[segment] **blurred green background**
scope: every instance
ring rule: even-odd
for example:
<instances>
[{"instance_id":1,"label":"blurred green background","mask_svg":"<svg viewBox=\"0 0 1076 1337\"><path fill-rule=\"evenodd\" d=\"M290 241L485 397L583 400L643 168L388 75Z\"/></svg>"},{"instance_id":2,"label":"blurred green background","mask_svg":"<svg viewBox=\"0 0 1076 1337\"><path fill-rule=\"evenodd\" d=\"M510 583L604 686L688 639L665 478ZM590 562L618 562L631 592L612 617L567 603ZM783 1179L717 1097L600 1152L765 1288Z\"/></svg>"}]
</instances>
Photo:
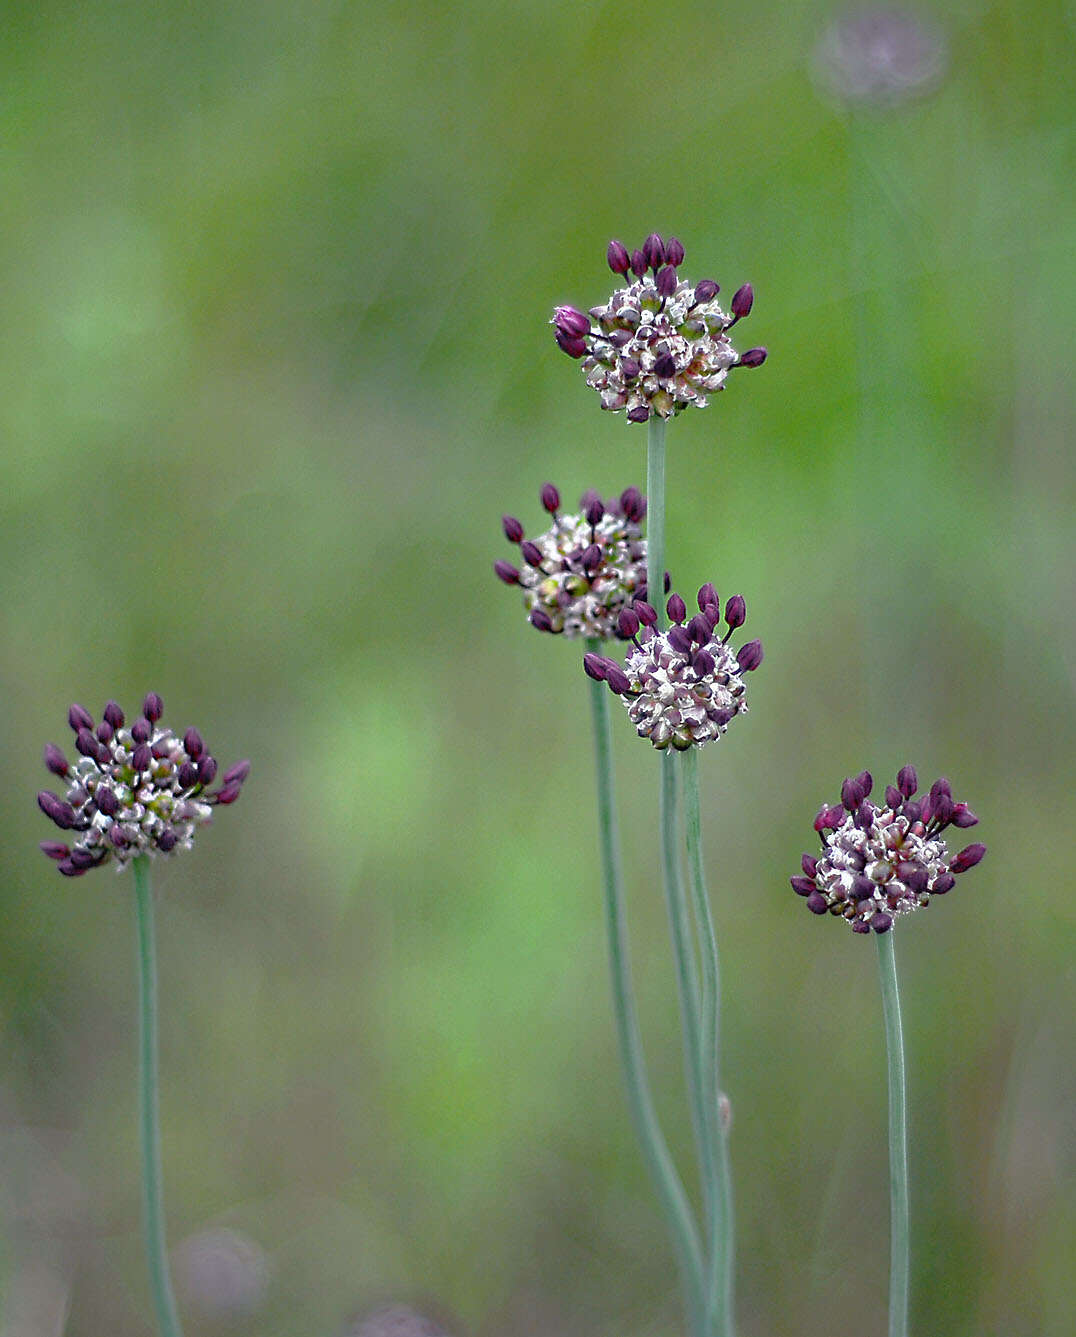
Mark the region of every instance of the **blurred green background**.
<instances>
[{"instance_id":1,"label":"blurred green background","mask_svg":"<svg viewBox=\"0 0 1076 1337\"><path fill-rule=\"evenodd\" d=\"M832 921L813 919L789 889L818 804L864 765L886 779L909 759L975 807L990 854L955 894L899 928L911 1090L916 1333L1058 1337L1071 1331L1073 1038L1074 602L1072 4L1048 1L933 5L949 43L948 73L933 95L888 111L847 111L815 90L809 56L833 11L825 4L651 6L633 3L36 3L7 3L2 34L2 683L5 705L0 963L0 1270L4 1337L144 1337L152 1328L139 1229L131 884L108 870L68 883L36 851L51 829L34 805L44 741L67 743L66 705L163 694L170 724L198 724L223 763L250 755L252 779L191 855L158 865L165 1171L172 1243L227 1227L262 1257L257 1301L227 1317L182 1283L187 1334L339 1335L350 1316L391 1298L426 1305L468 1337L671 1337L680 1331L674 1269L622 1098L607 991L586 699L577 646L536 635L492 572L504 510L538 529L540 483L612 492L645 479L645 431L604 413L546 324L554 302L596 303L610 292L606 240L676 232L686 244L685 276L755 284L756 307L737 344L767 343L770 362L669 428L669 561L679 586L742 590L767 660L751 684L751 716L702 756L707 854L725 968L725 1078L733 1101L742 1337L882 1332L887 1259L884 1055L873 948ZM655 844L656 759L624 720L616 744L638 989L660 1111L684 1167L691 1148Z\"/></svg>"}]
</instances>

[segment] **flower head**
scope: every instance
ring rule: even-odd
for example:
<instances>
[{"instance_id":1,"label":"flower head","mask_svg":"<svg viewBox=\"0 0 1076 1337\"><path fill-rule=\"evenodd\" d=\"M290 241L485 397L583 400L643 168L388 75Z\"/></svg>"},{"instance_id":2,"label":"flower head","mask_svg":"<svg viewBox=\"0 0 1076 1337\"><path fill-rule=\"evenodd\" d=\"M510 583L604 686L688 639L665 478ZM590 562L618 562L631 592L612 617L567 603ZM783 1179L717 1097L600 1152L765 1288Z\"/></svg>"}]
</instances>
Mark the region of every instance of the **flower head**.
<instances>
[{"instance_id":1,"label":"flower head","mask_svg":"<svg viewBox=\"0 0 1076 1337\"><path fill-rule=\"evenodd\" d=\"M614 660L590 653L584 657L584 671L592 678L604 682L622 698L639 735L649 738L655 748L685 750L720 737L734 717L747 712L744 675L758 667L764 657L760 640L745 643L736 653L728 643L733 631L746 621L743 596L735 595L726 602L724 636L720 636L721 610L713 584L706 584L698 592L699 613L689 619L683 598L673 593L666 608L673 625L665 632L656 630L657 615L652 605L640 600L619 615L620 633L634 645L622 669Z\"/></svg>"},{"instance_id":2,"label":"flower head","mask_svg":"<svg viewBox=\"0 0 1076 1337\"><path fill-rule=\"evenodd\" d=\"M195 828L211 821L213 806L230 804L237 799L250 769L249 761L238 762L222 775L217 790L208 792L219 771L198 730L189 727L181 739L159 723L164 708L159 696L152 692L145 697L141 716L127 726L123 712L115 701L108 702L99 725L81 705L71 705L68 716L79 758L72 764L56 744L45 745L45 766L67 785L63 798L48 790L38 794L39 807L69 837L71 844L54 841L42 842L41 848L66 876L78 876L113 859L121 871L135 856L165 854L191 847Z\"/></svg>"},{"instance_id":3,"label":"flower head","mask_svg":"<svg viewBox=\"0 0 1076 1337\"><path fill-rule=\"evenodd\" d=\"M641 248L629 254L622 242L610 241L607 257L611 270L625 278L625 286L616 290L605 306L592 307L588 315L571 306L557 306L552 319L557 345L572 358L582 358L588 384L599 393L603 410L625 411L629 422L646 422L653 414L668 419L690 405L706 407L709 395L722 389L730 368L759 366L766 358L765 348L754 348L740 356L729 342L728 330L749 313L754 300L751 285L745 284L734 294L729 315L717 304L718 283L706 278L694 285L679 277L677 269L684 257L684 247L674 236L666 241L653 232Z\"/></svg>"},{"instance_id":4,"label":"flower head","mask_svg":"<svg viewBox=\"0 0 1076 1337\"><path fill-rule=\"evenodd\" d=\"M915 767L906 766L898 773L896 785L887 786L882 804L870 801L873 779L868 771L844 781L839 805L823 805L813 823L822 840L822 856L803 855L801 875L790 878L793 889L806 899L808 909L819 915L829 912L850 922L854 932L887 932L897 917L928 905L932 896L946 894L955 884L956 876L979 863L987 847L975 842L951 857L943 832L948 828L967 829L979 820L966 804L954 802L948 780L938 779L923 798L915 799L918 783Z\"/></svg>"},{"instance_id":5,"label":"flower head","mask_svg":"<svg viewBox=\"0 0 1076 1337\"><path fill-rule=\"evenodd\" d=\"M605 502L593 489L582 496L578 513L561 512L559 491L549 482L541 490L541 502L552 518L551 527L532 541L525 538L522 524L513 516L502 517L505 536L520 548L521 566L504 561L494 563L495 574L505 583L521 587L531 623L539 630L579 637L606 639L618 635L618 614L635 599L646 597L646 545L640 525L646 512L646 500L636 488L627 488L618 498Z\"/></svg>"},{"instance_id":6,"label":"flower head","mask_svg":"<svg viewBox=\"0 0 1076 1337\"><path fill-rule=\"evenodd\" d=\"M814 63L816 77L828 93L845 102L891 106L931 91L942 77L946 62L946 42L941 30L914 11L887 5L868 5L848 9L831 22L816 47Z\"/></svg>"}]
</instances>

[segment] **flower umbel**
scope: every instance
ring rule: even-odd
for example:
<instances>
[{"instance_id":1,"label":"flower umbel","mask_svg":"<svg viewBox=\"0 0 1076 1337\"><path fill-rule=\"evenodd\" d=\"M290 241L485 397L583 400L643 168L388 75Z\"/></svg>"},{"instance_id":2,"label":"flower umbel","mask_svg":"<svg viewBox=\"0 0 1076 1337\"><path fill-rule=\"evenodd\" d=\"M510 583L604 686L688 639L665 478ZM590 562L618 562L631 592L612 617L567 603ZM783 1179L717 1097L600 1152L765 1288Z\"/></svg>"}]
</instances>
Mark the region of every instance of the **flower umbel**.
<instances>
[{"instance_id":1,"label":"flower umbel","mask_svg":"<svg viewBox=\"0 0 1076 1337\"><path fill-rule=\"evenodd\" d=\"M40 844L44 853L56 861L61 875L78 876L115 858L120 871L137 855L170 854L178 849L191 849L195 828L211 821L213 805L234 803L250 770L249 760L238 762L222 775L218 790L208 792L219 769L197 729L189 728L181 739L159 723L164 708L160 697L151 691L144 700L141 716L128 727L122 709L110 700L96 729L91 715L80 705L71 705L67 719L74 733L78 759L73 765L56 744L45 746L45 766L68 785L63 798L48 790L37 794L40 808L63 831L72 833L72 844L50 841Z\"/></svg>"},{"instance_id":2,"label":"flower umbel","mask_svg":"<svg viewBox=\"0 0 1076 1337\"><path fill-rule=\"evenodd\" d=\"M822 807L813 823L824 847L820 858L805 854L802 861L803 875L790 878L793 889L806 899L808 909L819 915L829 912L850 921L854 932L887 932L897 917L928 905L932 896L947 893L955 884L956 876L977 864L986 852L984 844L971 844L952 857L942 833L950 826L963 830L979 822L966 803L954 803L948 780L938 779L925 797L915 800L918 783L915 767L905 766L899 772L896 785L887 786L883 804L869 801L873 783L869 771L843 781L840 805Z\"/></svg>"},{"instance_id":3,"label":"flower umbel","mask_svg":"<svg viewBox=\"0 0 1076 1337\"><path fill-rule=\"evenodd\" d=\"M552 527L533 540L526 540L521 522L509 515L502 522L506 538L520 547L521 567L499 560L494 565L495 573L504 583L521 586L532 625L539 630L574 637L607 639L618 635L617 616L637 598L646 598L646 543L640 526L646 512L646 499L632 486L615 499L606 502L591 489L581 497L579 514L561 512L559 491L549 482L541 490L542 505L552 518Z\"/></svg>"},{"instance_id":4,"label":"flower umbel","mask_svg":"<svg viewBox=\"0 0 1076 1337\"><path fill-rule=\"evenodd\" d=\"M713 584L705 584L698 592L699 613L688 620L684 599L673 593L666 606L672 625L665 633L656 630L657 615L652 605L640 600L618 616L620 634L634 644L622 670L613 660L593 654L584 655L584 671L592 678L605 682L624 702L638 733L662 751L671 745L680 752L720 737L734 717L747 712L744 675L758 667L764 657L760 640L745 643L736 653L728 643L733 631L744 624L746 612L743 596L733 595L725 605L726 635L719 635L720 605Z\"/></svg>"},{"instance_id":5,"label":"flower umbel","mask_svg":"<svg viewBox=\"0 0 1076 1337\"><path fill-rule=\"evenodd\" d=\"M552 320L558 346L571 357L582 358L588 384L599 393L603 410L625 411L629 422L645 422L654 414L667 419L689 406L707 407L709 394L722 390L729 370L735 366L756 367L766 359L766 348L753 348L740 356L732 346L727 332L752 309L754 291L745 283L732 298L730 314L717 304L718 284L707 278L694 285L679 277L677 269L685 257L680 240L652 233L641 248L630 254L620 241L610 241L606 257L613 272L624 277L627 285L615 291L606 305L591 308L589 316L571 306L556 307Z\"/></svg>"}]
</instances>

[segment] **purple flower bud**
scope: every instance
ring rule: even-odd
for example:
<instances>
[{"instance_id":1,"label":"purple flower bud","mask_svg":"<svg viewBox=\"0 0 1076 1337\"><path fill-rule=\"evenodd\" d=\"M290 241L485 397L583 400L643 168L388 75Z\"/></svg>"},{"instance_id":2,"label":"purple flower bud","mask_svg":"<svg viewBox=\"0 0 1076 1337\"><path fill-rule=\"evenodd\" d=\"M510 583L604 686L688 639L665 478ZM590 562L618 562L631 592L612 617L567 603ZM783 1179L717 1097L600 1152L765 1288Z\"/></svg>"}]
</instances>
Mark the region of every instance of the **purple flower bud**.
<instances>
[{"instance_id":1,"label":"purple flower bud","mask_svg":"<svg viewBox=\"0 0 1076 1337\"><path fill-rule=\"evenodd\" d=\"M686 615L686 606L684 600L677 594L672 594L668 600L666 607L667 614L670 620L675 623L679 623L683 621Z\"/></svg>"},{"instance_id":2,"label":"purple flower bud","mask_svg":"<svg viewBox=\"0 0 1076 1337\"><path fill-rule=\"evenodd\" d=\"M197 728L191 727L185 733L183 739L184 750L192 760L197 760L204 750L204 742Z\"/></svg>"},{"instance_id":3,"label":"purple flower bud","mask_svg":"<svg viewBox=\"0 0 1076 1337\"><path fill-rule=\"evenodd\" d=\"M676 369L676 363L671 353L666 352L662 354L656 359L653 369L655 375L660 379L668 379L674 376Z\"/></svg>"},{"instance_id":4,"label":"purple flower bud","mask_svg":"<svg viewBox=\"0 0 1076 1337\"><path fill-rule=\"evenodd\" d=\"M869 921L869 927L876 933L880 934L888 931L892 928L893 919L891 915L884 911L877 911L871 917Z\"/></svg>"},{"instance_id":5,"label":"purple flower bud","mask_svg":"<svg viewBox=\"0 0 1076 1337\"><path fill-rule=\"evenodd\" d=\"M765 362L768 355L768 350L764 347L757 347L748 350L740 356L738 365L750 368L761 366Z\"/></svg>"},{"instance_id":6,"label":"purple flower bud","mask_svg":"<svg viewBox=\"0 0 1076 1337\"><path fill-rule=\"evenodd\" d=\"M62 861L57 864L58 871L63 875L69 877L75 877L83 875L87 870L79 867L69 858Z\"/></svg>"},{"instance_id":7,"label":"purple flower bud","mask_svg":"<svg viewBox=\"0 0 1076 1337\"><path fill-rule=\"evenodd\" d=\"M132 767L139 773L147 771L152 764L152 752L149 744L141 743L134 748L131 759Z\"/></svg>"},{"instance_id":8,"label":"purple flower bud","mask_svg":"<svg viewBox=\"0 0 1076 1337\"><path fill-rule=\"evenodd\" d=\"M623 243L614 239L609 242L607 250L607 260L610 268L613 272L626 276L630 262L628 251Z\"/></svg>"},{"instance_id":9,"label":"purple flower bud","mask_svg":"<svg viewBox=\"0 0 1076 1337\"><path fill-rule=\"evenodd\" d=\"M133 723L131 730L132 738L136 744L147 743L150 741L153 732L151 723L144 717L141 717Z\"/></svg>"},{"instance_id":10,"label":"purple flower bud","mask_svg":"<svg viewBox=\"0 0 1076 1337\"><path fill-rule=\"evenodd\" d=\"M216 775L218 767L216 760L211 754L204 754L197 763L199 781L204 786L211 784Z\"/></svg>"},{"instance_id":11,"label":"purple flower bud","mask_svg":"<svg viewBox=\"0 0 1076 1337\"><path fill-rule=\"evenodd\" d=\"M665 248L661 235L655 232L649 235L644 244L643 250L648 263L656 272L665 261Z\"/></svg>"},{"instance_id":12,"label":"purple flower bud","mask_svg":"<svg viewBox=\"0 0 1076 1337\"><path fill-rule=\"evenodd\" d=\"M758 668L763 659L763 649L761 641L757 639L747 643L741 647L737 654L737 661L744 672L751 671Z\"/></svg>"},{"instance_id":13,"label":"purple flower bud","mask_svg":"<svg viewBox=\"0 0 1076 1337\"><path fill-rule=\"evenodd\" d=\"M114 730L122 728L125 721L125 717L123 712L117 702L110 700L105 706L103 714L104 718Z\"/></svg>"},{"instance_id":14,"label":"purple flower bud","mask_svg":"<svg viewBox=\"0 0 1076 1337\"><path fill-rule=\"evenodd\" d=\"M584 357L588 351L586 342L583 337L568 334L563 330L558 328L555 332L555 340L559 348L572 358L578 359Z\"/></svg>"},{"instance_id":15,"label":"purple flower bud","mask_svg":"<svg viewBox=\"0 0 1076 1337\"><path fill-rule=\"evenodd\" d=\"M939 796L945 795L951 799L952 795L950 783L946 777L941 777L934 782L929 792L929 796L933 806Z\"/></svg>"},{"instance_id":16,"label":"purple flower bud","mask_svg":"<svg viewBox=\"0 0 1076 1337\"><path fill-rule=\"evenodd\" d=\"M798 894L802 896L809 896L817 890L812 876L794 876L790 878L790 883L793 889Z\"/></svg>"},{"instance_id":17,"label":"purple flower bud","mask_svg":"<svg viewBox=\"0 0 1076 1337\"><path fill-rule=\"evenodd\" d=\"M675 267L680 265L683 262L685 254L684 247L678 238L674 237L670 237L665 245L665 259L668 264Z\"/></svg>"},{"instance_id":18,"label":"purple flower bud","mask_svg":"<svg viewBox=\"0 0 1076 1337\"><path fill-rule=\"evenodd\" d=\"M77 732L81 729L93 729L93 717L80 705L75 703L70 706L68 714L68 722L73 731Z\"/></svg>"},{"instance_id":19,"label":"purple flower bud","mask_svg":"<svg viewBox=\"0 0 1076 1337\"><path fill-rule=\"evenodd\" d=\"M802 856L801 865L804 875L813 879L815 876L818 860L815 856L806 853Z\"/></svg>"},{"instance_id":20,"label":"purple flower bud","mask_svg":"<svg viewBox=\"0 0 1076 1337\"><path fill-rule=\"evenodd\" d=\"M730 629L736 629L744 624L746 616L746 609L744 597L740 595L734 595L727 600L725 611L725 621Z\"/></svg>"},{"instance_id":21,"label":"purple flower bud","mask_svg":"<svg viewBox=\"0 0 1076 1337\"><path fill-rule=\"evenodd\" d=\"M873 805L869 804L865 799L859 805L853 817L854 825L861 830L868 830L871 826L873 821L874 811Z\"/></svg>"},{"instance_id":22,"label":"purple flower bud","mask_svg":"<svg viewBox=\"0 0 1076 1337\"><path fill-rule=\"evenodd\" d=\"M823 805L814 821L814 829L820 833L825 830L835 829L841 825L844 817L844 807Z\"/></svg>"},{"instance_id":23,"label":"purple flower bud","mask_svg":"<svg viewBox=\"0 0 1076 1337\"><path fill-rule=\"evenodd\" d=\"M825 897L821 893L816 890L809 895L806 900L806 906L813 914L822 915L827 913L828 907Z\"/></svg>"},{"instance_id":24,"label":"purple flower bud","mask_svg":"<svg viewBox=\"0 0 1076 1337\"><path fill-rule=\"evenodd\" d=\"M593 527L600 523L605 513L605 509L604 504L600 497L595 496L589 503L585 510L585 517L588 523Z\"/></svg>"},{"instance_id":25,"label":"purple flower bud","mask_svg":"<svg viewBox=\"0 0 1076 1337\"><path fill-rule=\"evenodd\" d=\"M715 588L713 584L708 582L699 588L697 599L699 610L704 612L708 606L719 604L718 596Z\"/></svg>"},{"instance_id":26,"label":"purple flower bud","mask_svg":"<svg viewBox=\"0 0 1076 1337\"><path fill-rule=\"evenodd\" d=\"M88 849L74 848L71 853L69 861L71 865L80 871L85 871L94 866L97 861L94 855Z\"/></svg>"},{"instance_id":27,"label":"purple flower bud","mask_svg":"<svg viewBox=\"0 0 1076 1337\"><path fill-rule=\"evenodd\" d=\"M199 774L198 769L195 763L189 760L181 765L178 772L177 778L179 786L183 789L188 789L194 786L198 782Z\"/></svg>"},{"instance_id":28,"label":"purple flower bud","mask_svg":"<svg viewBox=\"0 0 1076 1337\"><path fill-rule=\"evenodd\" d=\"M688 624L687 628L693 640L701 646L707 643L711 636L711 627L707 619L700 613L692 617Z\"/></svg>"},{"instance_id":29,"label":"purple flower bud","mask_svg":"<svg viewBox=\"0 0 1076 1337\"><path fill-rule=\"evenodd\" d=\"M593 653L586 653L583 658L584 672L592 679L600 682L605 680L607 675L607 667L606 660L600 655Z\"/></svg>"},{"instance_id":30,"label":"purple flower bud","mask_svg":"<svg viewBox=\"0 0 1076 1337\"><path fill-rule=\"evenodd\" d=\"M843 806L849 812L854 812L862 801L864 796L862 789L857 779L852 777L847 777L842 784L841 795Z\"/></svg>"},{"instance_id":31,"label":"purple flower bud","mask_svg":"<svg viewBox=\"0 0 1076 1337\"><path fill-rule=\"evenodd\" d=\"M918 786L917 773L915 767L911 765L905 765L899 772L897 778L897 784L902 795L906 798L911 798L915 793Z\"/></svg>"},{"instance_id":32,"label":"purple flower bud","mask_svg":"<svg viewBox=\"0 0 1076 1337\"><path fill-rule=\"evenodd\" d=\"M719 293L720 287L716 282L710 279L704 279L695 285L694 294L694 300L696 304L703 304L711 302Z\"/></svg>"},{"instance_id":33,"label":"purple flower bud","mask_svg":"<svg viewBox=\"0 0 1076 1337\"><path fill-rule=\"evenodd\" d=\"M562 305L554 309L554 321L557 328L570 336L581 337L589 334L591 330L589 318L576 308L569 305Z\"/></svg>"},{"instance_id":34,"label":"purple flower bud","mask_svg":"<svg viewBox=\"0 0 1076 1337\"><path fill-rule=\"evenodd\" d=\"M54 860L66 859L70 855L70 850L68 845L59 842L49 841L40 842L39 847L46 856Z\"/></svg>"},{"instance_id":35,"label":"purple flower bud","mask_svg":"<svg viewBox=\"0 0 1076 1337\"><path fill-rule=\"evenodd\" d=\"M732 299L731 306L731 312L736 319L744 318L750 313L753 303L753 290L750 283L746 283L737 290Z\"/></svg>"},{"instance_id":36,"label":"purple flower bud","mask_svg":"<svg viewBox=\"0 0 1076 1337\"><path fill-rule=\"evenodd\" d=\"M932 894L940 895L945 894L955 886L956 880L954 876L950 873L942 873L935 878L934 883L930 890Z\"/></svg>"},{"instance_id":37,"label":"purple flower bud","mask_svg":"<svg viewBox=\"0 0 1076 1337\"><path fill-rule=\"evenodd\" d=\"M858 873L853 877L849 895L851 900L857 903L874 895L875 885L864 873Z\"/></svg>"},{"instance_id":38,"label":"purple flower bud","mask_svg":"<svg viewBox=\"0 0 1076 1337\"><path fill-rule=\"evenodd\" d=\"M675 268L667 265L658 272L656 280L656 286L660 295L665 298L671 297L676 291L678 280Z\"/></svg>"},{"instance_id":39,"label":"purple flower bud","mask_svg":"<svg viewBox=\"0 0 1076 1337\"><path fill-rule=\"evenodd\" d=\"M98 745L97 741L89 729L83 728L78 731L75 745L78 752L82 755L91 758L96 758Z\"/></svg>"},{"instance_id":40,"label":"purple flower bud","mask_svg":"<svg viewBox=\"0 0 1076 1337\"><path fill-rule=\"evenodd\" d=\"M157 844L162 853L169 853L174 849L178 839L175 832L171 828L167 828L158 835Z\"/></svg>"},{"instance_id":41,"label":"purple flower bud","mask_svg":"<svg viewBox=\"0 0 1076 1337\"><path fill-rule=\"evenodd\" d=\"M620 613L618 619L618 627L621 634L625 639L631 639L635 637L640 627L640 620L637 614L633 610L625 608Z\"/></svg>"},{"instance_id":42,"label":"purple flower bud","mask_svg":"<svg viewBox=\"0 0 1076 1337\"><path fill-rule=\"evenodd\" d=\"M626 413L627 420L636 423L648 422L651 412L649 405L644 404L632 408Z\"/></svg>"},{"instance_id":43,"label":"purple flower bud","mask_svg":"<svg viewBox=\"0 0 1076 1337\"><path fill-rule=\"evenodd\" d=\"M691 662L693 670L701 677L711 674L715 671L715 662L712 655L705 650L700 649L694 655Z\"/></svg>"},{"instance_id":44,"label":"purple flower bud","mask_svg":"<svg viewBox=\"0 0 1076 1337\"><path fill-rule=\"evenodd\" d=\"M37 801L41 811L61 829L71 829L75 824L75 814L72 807L50 791L40 791L37 796Z\"/></svg>"},{"instance_id":45,"label":"purple flower bud","mask_svg":"<svg viewBox=\"0 0 1076 1337\"><path fill-rule=\"evenodd\" d=\"M646 274L649 264L645 251L641 249L635 249L631 255L631 268L637 277L641 278Z\"/></svg>"},{"instance_id":46,"label":"purple flower bud","mask_svg":"<svg viewBox=\"0 0 1076 1337\"><path fill-rule=\"evenodd\" d=\"M902 800L902 796L898 788L892 785L887 785L885 793L887 806L895 810L901 806Z\"/></svg>"},{"instance_id":47,"label":"purple flower bud","mask_svg":"<svg viewBox=\"0 0 1076 1337\"><path fill-rule=\"evenodd\" d=\"M529 565L540 569L543 559L543 554L537 545L533 541L525 540L521 544L521 554L525 562Z\"/></svg>"},{"instance_id":48,"label":"purple flower bud","mask_svg":"<svg viewBox=\"0 0 1076 1337\"><path fill-rule=\"evenodd\" d=\"M986 853L986 846L981 843L973 843L962 850L951 860L949 866L950 872L956 874L965 871L978 864Z\"/></svg>"},{"instance_id":49,"label":"purple flower bud","mask_svg":"<svg viewBox=\"0 0 1076 1337\"><path fill-rule=\"evenodd\" d=\"M955 805L950 794L940 793L936 799L931 798L931 807L932 819L942 827L948 825L952 818L955 811Z\"/></svg>"},{"instance_id":50,"label":"purple flower bud","mask_svg":"<svg viewBox=\"0 0 1076 1337\"><path fill-rule=\"evenodd\" d=\"M518 543L524 538L524 531L521 522L515 517L505 514L502 518L502 527L506 538L513 543Z\"/></svg>"},{"instance_id":51,"label":"purple flower bud","mask_svg":"<svg viewBox=\"0 0 1076 1337\"><path fill-rule=\"evenodd\" d=\"M626 518L631 521L638 521L642 519L645 513L645 501L638 488L629 487L620 495L620 502L621 508Z\"/></svg>"},{"instance_id":52,"label":"purple flower bud","mask_svg":"<svg viewBox=\"0 0 1076 1337\"><path fill-rule=\"evenodd\" d=\"M541 503L544 509L551 514L555 515L560 505L560 495L558 489L551 483L547 482L541 487L540 496Z\"/></svg>"},{"instance_id":53,"label":"purple flower bud","mask_svg":"<svg viewBox=\"0 0 1076 1337\"><path fill-rule=\"evenodd\" d=\"M119 801L114 791L108 785L98 785L94 795L94 800L99 811L107 816L112 817L119 811Z\"/></svg>"},{"instance_id":54,"label":"purple flower bud","mask_svg":"<svg viewBox=\"0 0 1076 1337\"><path fill-rule=\"evenodd\" d=\"M540 609L534 609L531 613L529 619L532 625L538 630L544 632L553 632L553 624L551 619L547 613Z\"/></svg>"},{"instance_id":55,"label":"purple flower bud","mask_svg":"<svg viewBox=\"0 0 1076 1337\"><path fill-rule=\"evenodd\" d=\"M242 784L249 775L251 768L251 763L249 759L243 759L233 764L223 775L223 784L228 785L237 782Z\"/></svg>"},{"instance_id":56,"label":"purple flower bud","mask_svg":"<svg viewBox=\"0 0 1076 1337\"><path fill-rule=\"evenodd\" d=\"M595 543L588 546L584 551L581 558L581 563L586 573L592 574L600 567L603 558L602 547Z\"/></svg>"},{"instance_id":57,"label":"purple flower bud","mask_svg":"<svg viewBox=\"0 0 1076 1337\"><path fill-rule=\"evenodd\" d=\"M633 608L640 620L642 624L648 627L652 627L656 625L658 618L656 610L647 602L643 600L636 600L633 604Z\"/></svg>"},{"instance_id":58,"label":"purple flower bud","mask_svg":"<svg viewBox=\"0 0 1076 1337\"><path fill-rule=\"evenodd\" d=\"M155 692L151 692L146 695L143 705L143 715L152 723L156 723L161 717L163 713L163 703L160 695Z\"/></svg>"},{"instance_id":59,"label":"purple flower bud","mask_svg":"<svg viewBox=\"0 0 1076 1337\"><path fill-rule=\"evenodd\" d=\"M904 804L903 811L905 816L909 822L913 824L922 820L922 803L918 801L907 799Z\"/></svg>"},{"instance_id":60,"label":"purple flower bud","mask_svg":"<svg viewBox=\"0 0 1076 1337\"><path fill-rule=\"evenodd\" d=\"M518 584L520 579L520 574L516 567L506 561L498 560L493 565L494 573L505 583L511 585Z\"/></svg>"},{"instance_id":61,"label":"purple flower bud","mask_svg":"<svg viewBox=\"0 0 1076 1337\"><path fill-rule=\"evenodd\" d=\"M920 863L908 861L899 861L896 866L897 877L911 890L915 892L925 891L928 885L929 877L928 870Z\"/></svg>"},{"instance_id":62,"label":"purple flower bud","mask_svg":"<svg viewBox=\"0 0 1076 1337\"><path fill-rule=\"evenodd\" d=\"M110 742L114 735L114 731L111 725L107 721L103 720L97 727L95 734L99 741L106 744Z\"/></svg>"},{"instance_id":63,"label":"purple flower bud","mask_svg":"<svg viewBox=\"0 0 1076 1337\"><path fill-rule=\"evenodd\" d=\"M606 681L613 692L619 695L625 695L631 693L631 683L625 673L615 664L610 664L606 671Z\"/></svg>"},{"instance_id":64,"label":"purple flower bud","mask_svg":"<svg viewBox=\"0 0 1076 1337\"><path fill-rule=\"evenodd\" d=\"M59 777L66 777L69 769L69 764L63 752L57 745L50 743L45 746L44 753L44 761L47 769Z\"/></svg>"},{"instance_id":65,"label":"purple flower bud","mask_svg":"<svg viewBox=\"0 0 1076 1337\"><path fill-rule=\"evenodd\" d=\"M873 778L869 770L865 770L856 777L864 798L869 797L873 787Z\"/></svg>"},{"instance_id":66,"label":"purple flower bud","mask_svg":"<svg viewBox=\"0 0 1076 1337\"><path fill-rule=\"evenodd\" d=\"M675 625L667 632L667 639L670 646L681 654L690 655L692 647L692 639L687 629L680 625Z\"/></svg>"},{"instance_id":67,"label":"purple flower bud","mask_svg":"<svg viewBox=\"0 0 1076 1337\"><path fill-rule=\"evenodd\" d=\"M236 801L241 792L241 785L237 784L225 785L215 796L218 804L224 805L228 805Z\"/></svg>"},{"instance_id":68,"label":"purple flower bud","mask_svg":"<svg viewBox=\"0 0 1076 1337\"><path fill-rule=\"evenodd\" d=\"M979 820L976 814L964 803L957 803L951 820L956 827L960 829L964 829L969 828L977 824Z\"/></svg>"},{"instance_id":69,"label":"purple flower bud","mask_svg":"<svg viewBox=\"0 0 1076 1337\"><path fill-rule=\"evenodd\" d=\"M155 760L160 760L169 756L171 749L171 743L169 737L162 737L152 744L152 754Z\"/></svg>"}]
</instances>

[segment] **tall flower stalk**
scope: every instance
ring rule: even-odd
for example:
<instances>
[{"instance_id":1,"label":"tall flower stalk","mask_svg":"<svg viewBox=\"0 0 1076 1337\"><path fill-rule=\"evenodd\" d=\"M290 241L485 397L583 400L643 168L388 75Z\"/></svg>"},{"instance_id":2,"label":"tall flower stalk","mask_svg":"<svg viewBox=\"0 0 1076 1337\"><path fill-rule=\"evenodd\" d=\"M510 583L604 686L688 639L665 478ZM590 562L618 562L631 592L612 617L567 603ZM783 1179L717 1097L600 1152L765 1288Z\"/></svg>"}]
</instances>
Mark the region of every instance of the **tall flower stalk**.
<instances>
[{"instance_id":1,"label":"tall flower stalk","mask_svg":"<svg viewBox=\"0 0 1076 1337\"><path fill-rule=\"evenodd\" d=\"M887 1051L890 1196L890 1275L888 1337L907 1337L910 1264L910 1227L907 1134L907 1110L904 1051L899 993L893 933L876 934Z\"/></svg>"}]
</instances>

